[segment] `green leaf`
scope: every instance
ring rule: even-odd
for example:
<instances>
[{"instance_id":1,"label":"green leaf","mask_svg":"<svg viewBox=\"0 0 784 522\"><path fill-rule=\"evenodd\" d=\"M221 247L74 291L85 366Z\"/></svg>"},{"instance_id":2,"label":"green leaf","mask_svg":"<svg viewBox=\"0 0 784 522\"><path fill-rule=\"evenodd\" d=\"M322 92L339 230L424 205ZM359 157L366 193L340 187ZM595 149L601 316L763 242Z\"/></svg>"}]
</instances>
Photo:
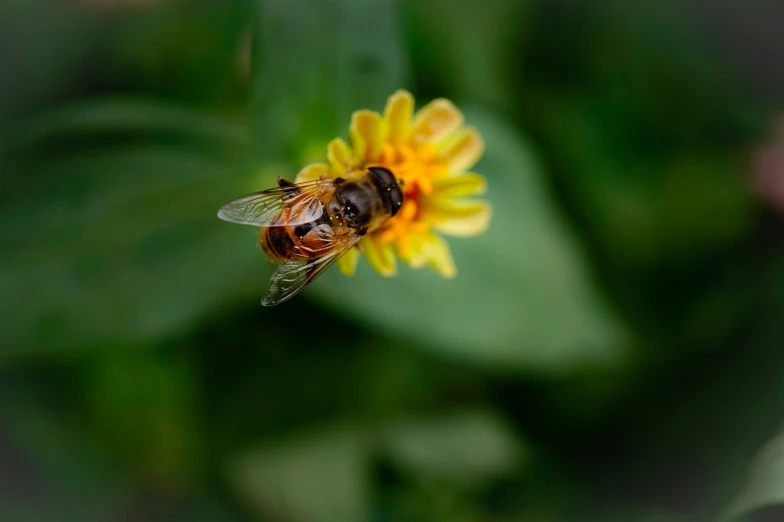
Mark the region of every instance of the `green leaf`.
<instances>
[{"instance_id":1,"label":"green leaf","mask_svg":"<svg viewBox=\"0 0 784 522\"><path fill-rule=\"evenodd\" d=\"M271 517L275 520L295 520L303 522L366 522L369 518L369 466L366 442L358 431L346 429L325 433L313 433L301 439L278 444L272 444L249 453L236 460L229 469L229 477L246 504L262 515Z\"/></svg>"},{"instance_id":2,"label":"green leaf","mask_svg":"<svg viewBox=\"0 0 784 522\"><path fill-rule=\"evenodd\" d=\"M543 144L557 175L554 180L589 232L613 266L637 275L644 269L661 270L665 263L696 264L698 255L708 265L716 256L716 248L728 248L752 223L754 202L746 184L747 154L756 118L747 100L730 86L735 84L723 62L696 37L695 18L656 2L602 2L600 7L578 0L570 0L567 6L539 9L528 52L521 65L526 73L520 81L518 113L539 143ZM584 43L579 47L571 45L572 40Z\"/></svg>"},{"instance_id":3,"label":"green leaf","mask_svg":"<svg viewBox=\"0 0 784 522\"><path fill-rule=\"evenodd\" d=\"M71 3L54 3L47 0L6 0L0 3L0 33L3 39L0 45L6 48L13 42L13 52L3 54L2 73L5 80L0 85L0 122L5 122L39 105L44 101L60 98L74 88L89 57L95 58L95 46L98 42L93 31L92 19ZM58 45L49 45L50 41L56 41Z\"/></svg>"},{"instance_id":4,"label":"green leaf","mask_svg":"<svg viewBox=\"0 0 784 522\"><path fill-rule=\"evenodd\" d=\"M525 451L507 425L496 416L484 411L467 411L433 418L401 422L390 428L385 438L385 448L390 457L400 466L410 472L425 478L449 479L461 483L475 483L507 473L519 470L525 455Z\"/></svg>"},{"instance_id":5,"label":"green leaf","mask_svg":"<svg viewBox=\"0 0 784 522\"><path fill-rule=\"evenodd\" d=\"M568 103L554 101L547 134L557 154L556 160L568 181L567 190L574 194L576 204L604 246L615 259L635 263L657 264L667 257L693 256L725 244L747 230L752 221L754 204L741 176L742 167L736 150L719 143L690 145L687 149L678 146L673 132L659 138L665 145L661 151L643 150L649 145L645 139L636 138L634 133L653 132L638 122L619 122L602 112L607 108L592 101Z\"/></svg>"},{"instance_id":6,"label":"green leaf","mask_svg":"<svg viewBox=\"0 0 784 522\"><path fill-rule=\"evenodd\" d=\"M99 41L108 48L108 60L101 70L121 84L130 83L146 92L154 92L164 97L190 101L225 111L244 111L247 106L249 76L248 65L250 26L254 5L249 0L224 0L220 2L153 2L135 11L134 16L123 16L115 25L111 39L103 35Z\"/></svg>"},{"instance_id":7,"label":"green leaf","mask_svg":"<svg viewBox=\"0 0 784 522\"><path fill-rule=\"evenodd\" d=\"M330 308L358 318L363 322L428 344L441 353L505 368L547 371L561 370L587 363L605 365L618 363L626 333L593 281L587 259L547 193L538 165L532 157L524 140L505 123L486 111L475 109L466 112L467 121L478 128L487 141L487 155L475 170L486 175L489 187L488 199L494 204L495 212L489 231L477 238L449 240L459 272L455 280L444 280L428 270L416 271L403 267L394 279L384 279L362 263L354 279L330 272L308 292Z\"/></svg>"},{"instance_id":8,"label":"green leaf","mask_svg":"<svg viewBox=\"0 0 784 522\"><path fill-rule=\"evenodd\" d=\"M751 467L744 490L733 503L722 520L744 520L755 511L776 506L784 507L784 434L779 434L765 445L758 453Z\"/></svg>"},{"instance_id":9,"label":"green leaf","mask_svg":"<svg viewBox=\"0 0 784 522\"><path fill-rule=\"evenodd\" d=\"M338 134L345 133L351 112L363 108L379 108L386 98L404 84L406 69L400 34L398 6L396 0L272 0L259 3L254 34L252 60L253 78L252 99L256 142L263 152L280 155L286 149L296 164L313 159L307 155L313 150L323 157L325 144Z\"/></svg>"},{"instance_id":10,"label":"green leaf","mask_svg":"<svg viewBox=\"0 0 784 522\"><path fill-rule=\"evenodd\" d=\"M54 410L47 401L41 399L40 384L28 378L22 386L6 386L0 403L4 424L4 451L10 451L19 456L21 465L15 465L13 473L21 478L22 487L37 491L39 501L32 502L18 489L0 494L0 519L7 521L62 520L99 520L105 514L113 491L113 481L116 471L112 464L98 458L86 442L80 429L75 429L73 423L63 422L63 412ZM2 378L7 383L13 383L14 377L5 373ZM93 501L84 502L88 497Z\"/></svg>"},{"instance_id":11,"label":"green leaf","mask_svg":"<svg viewBox=\"0 0 784 522\"><path fill-rule=\"evenodd\" d=\"M87 137L138 134L152 135L159 137L177 137L181 139L197 140L213 148L234 149L250 146L246 126L230 122L174 104L150 98L120 97L107 97L82 100L38 113L24 120L5 133L0 144L0 153L12 154L27 146L34 146L47 139L66 137L70 142L78 137Z\"/></svg>"},{"instance_id":12,"label":"green leaf","mask_svg":"<svg viewBox=\"0 0 784 522\"><path fill-rule=\"evenodd\" d=\"M193 366L181 357L149 349L115 351L107 350L88 360L83 377L87 424L82 427L82 440L91 442L90 447L110 462L121 462L124 469L133 471L139 481L165 490L182 491L195 484L204 468L202 438L199 433L197 391Z\"/></svg>"},{"instance_id":13,"label":"green leaf","mask_svg":"<svg viewBox=\"0 0 784 522\"><path fill-rule=\"evenodd\" d=\"M409 33L412 43L412 58L417 78L436 79L441 89L447 89L454 97L474 100L499 108L510 109L516 105L518 95L512 87L513 74L518 73L519 58L513 53L518 52L528 28L532 1L484 0L480 2L456 2L449 0L416 0L405 3Z\"/></svg>"},{"instance_id":14,"label":"green leaf","mask_svg":"<svg viewBox=\"0 0 784 522\"><path fill-rule=\"evenodd\" d=\"M256 241L253 229L231 226L216 219L219 206L249 189L242 133L200 114L155 103L107 103L60 110L53 116L44 116L10 137L18 145L0 156L0 165L6 185L2 196L6 201L0 212L3 222L15 224L0 231L0 245L6 253L0 261L0 292L14 298L2 300L2 355L117 341L127 342L157 339L187 325L230 295L250 290L255 296L264 285L265 262L253 245ZM262 186L273 182L263 176Z\"/></svg>"}]
</instances>

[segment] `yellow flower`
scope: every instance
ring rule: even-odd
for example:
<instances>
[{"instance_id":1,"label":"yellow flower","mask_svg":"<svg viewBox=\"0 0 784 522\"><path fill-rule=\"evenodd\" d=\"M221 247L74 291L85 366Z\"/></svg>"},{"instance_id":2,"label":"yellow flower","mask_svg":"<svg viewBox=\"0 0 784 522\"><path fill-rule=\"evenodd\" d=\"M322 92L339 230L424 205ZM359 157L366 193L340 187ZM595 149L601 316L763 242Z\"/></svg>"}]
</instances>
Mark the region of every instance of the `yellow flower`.
<instances>
[{"instance_id":1,"label":"yellow flower","mask_svg":"<svg viewBox=\"0 0 784 522\"><path fill-rule=\"evenodd\" d=\"M414 114L414 99L410 93L400 89L389 98L383 116L367 109L353 113L350 129L350 147L340 138L332 139L327 148L328 163L311 164L303 168L296 177L299 182L342 176L349 170L363 169L372 166L385 166L396 175L404 192L404 204L385 226L361 239L358 249L353 249L338 262L340 270L347 275L353 274L361 251L376 270L387 277L397 273L396 257L416 268L428 265L444 277L455 277L456 268L447 244L440 234L465 237L481 234L488 226L492 210L486 201L471 198L486 192L485 179L478 174L465 172L479 160L484 150L484 142L475 128L463 126L463 114L447 99L435 99Z\"/></svg>"}]
</instances>

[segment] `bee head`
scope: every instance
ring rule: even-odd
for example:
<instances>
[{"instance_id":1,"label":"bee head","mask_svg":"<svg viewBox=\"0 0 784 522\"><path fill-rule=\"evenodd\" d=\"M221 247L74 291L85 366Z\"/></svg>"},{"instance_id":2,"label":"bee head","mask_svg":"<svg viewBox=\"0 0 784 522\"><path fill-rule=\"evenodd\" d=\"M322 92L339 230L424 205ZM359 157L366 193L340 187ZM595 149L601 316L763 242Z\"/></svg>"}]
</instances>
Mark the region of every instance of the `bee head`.
<instances>
[{"instance_id":1,"label":"bee head","mask_svg":"<svg viewBox=\"0 0 784 522\"><path fill-rule=\"evenodd\" d=\"M377 166L375 167L369 167L368 170L375 184L379 190L383 198L388 202L391 216L395 215L402 205L403 201L403 193L393 173L388 168Z\"/></svg>"}]
</instances>

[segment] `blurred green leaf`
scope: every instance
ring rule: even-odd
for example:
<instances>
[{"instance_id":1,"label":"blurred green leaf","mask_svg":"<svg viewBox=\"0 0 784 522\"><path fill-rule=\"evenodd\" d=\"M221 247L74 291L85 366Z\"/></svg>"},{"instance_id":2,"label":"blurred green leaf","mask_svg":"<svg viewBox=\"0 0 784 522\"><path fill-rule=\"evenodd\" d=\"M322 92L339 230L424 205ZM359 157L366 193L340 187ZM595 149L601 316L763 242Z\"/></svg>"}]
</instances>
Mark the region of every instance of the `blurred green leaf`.
<instances>
[{"instance_id":1,"label":"blurred green leaf","mask_svg":"<svg viewBox=\"0 0 784 522\"><path fill-rule=\"evenodd\" d=\"M131 469L144 485L152 484L164 491L185 491L199 479L204 466L201 442L198 431L197 396L192 368L179 358L149 350L126 350L119 353L103 352L100 357L94 357L86 368L84 382L87 416L85 439L93 439L91 448L111 461L123 462L126 469Z\"/></svg>"},{"instance_id":2,"label":"blurred green leaf","mask_svg":"<svg viewBox=\"0 0 784 522\"><path fill-rule=\"evenodd\" d=\"M73 2L52 2L48 0L6 0L0 3L0 74L5 79L0 84L0 123L36 107L44 100L59 99L63 93L73 92L80 86L81 74L93 52L93 47L99 41L93 31L92 20L79 11Z\"/></svg>"},{"instance_id":3,"label":"blurred green leaf","mask_svg":"<svg viewBox=\"0 0 784 522\"><path fill-rule=\"evenodd\" d=\"M385 450L398 465L421 478L432 479L448 479L462 484L480 482L503 474L518 471L525 457L524 449L511 430L500 418L485 411L467 411L424 419L401 422L390 428L385 437Z\"/></svg>"},{"instance_id":4,"label":"blurred green leaf","mask_svg":"<svg viewBox=\"0 0 784 522\"><path fill-rule=\"evenodd\" d=\"M784 434L780 434L767 442L754 459L744 489L728 510L723 519L741 521L746 520L756 511L776 506L784 508Z\"/></svg>"},{"instance_id":5,"label":"blurred green leaf","mask_svg":"<svg viewBox=\"0 0 784 522\"><path fill-rule=\"evenodd\" d=\"M351 428L325 432L314 432L298 440L289 440L280 444L271 444L241 457L229 468L229 477L246 504L262 515L271 516L275 520L289 520L301 522L365 522L369 520L369 466L366 441L360 431Z\"/></svg>"},{"instance_id":6,"label":"blurred green leaf","mask_svg":"<svg viewBox=\"0 0 784 522\"><path fill-rule=\"evenodd\" d=\"M2 301L0 313L5 319L2 345L6 354L114 341L150 340L169 335L219 302L231 290L263 288L264 266L253 246L254 230L228 226L214 216L221 204L248 189L247 156L241 132L197 114L155 103L104 103L94 106L83 104L79 109L55 111L55 117L40 116L41 126L21 126L18 137L8 138L18 145L0 155L0 169L6 182L0 214L4 222L16 225L0 229L0 244L7 253L0 262L0 291L16 297ZM262 272L258 280L248 282L254 272Z\"/></svg>"},{"instance_id":7,"label":"blurred green leaf","mask_svg":"<svg viewBox=\"0 0 784 522\"><path fill-rule=\"evenodd\" d=\"M747 229L751 222L753 203L742 177L742 161L735 150L715 150L716 144L700 144L685 148L675 145L673 135L662 139L669 142L664 151L652 153L643 149L649 145L645 140L636 141L632 133L640 131L641 124L636 121L619 122L606 113L608 107L586 101L565 104L556 101L558 115L549 122L549 137L559 153L556 162L561 165L569 181L569 191L579 195L576 204L607 250L616 260L654 264L666 258L694 255L726 243Z\"/></svg>"},{"instance_id":8,"label":"blurred green leaf","mask_svg":"<svg viewBox=\"0 0 784 522\"><path fill-rule=\"evenodd\" d=\"M247 148L250 144L246 126L168 102L152 98L128 97L91 98L60 106L50 110L40 112L24 120L7 130L0 141L0 153L6 155L18 153L26 147L40 145L43 140L66 139L71 142L79 138L117 136L142 135L162 138L197 141L210 149L234 150Z\"/></svg>"},{"instance_id":9,"label":"blurred green leaf","mask_svg":"<svg viewBox=\"0 0 784 522\"><path fill-rule=\"evenodd\" d=\"M529 50L522 65L526 73L520 80L520 116L537 140L543 143L557 175L555 181L612 263L639 272L641 265L660 267L663 261L690 259L699 254L716 255L712 250L726 245L750 227L754 204L744 181L750 123L749 100L735 91L731 74L714 51L696 37L700 33L685 11L670 9L657 2L588 2L565 0L544 4L537 10Z\"/></svg>"},{"instance_id":10,"label":"blurred green leaf","mask_svg":"<svg viewBox=\"0 0 784 522\"><path fill-rule=\"evenodd\" d=\"M137 90L194 102L224 111L246 111L249 82L248 58L254 2L246 0L223 0L219 2L200 0L181 1L153 1L120 19L109 38L103 37L102 43L109 46L110 59L104 66L104 73L117 81L131 81Z\"/></svg>"},{"instance_id":11,"label":"blurred green leaf","mask_svg":"<svg viewBox=\"0 0 784 522\"><path fill-rule=\"evenodd\" d=\"M509 109L515 106L517 94L510 88L512 84L510 80L517 71L518 61L517 57L526 35L531 17L529 13L534 3L528 0L484 0L480 2L441 0L409 0L404 2L407 16L407 27L411 42L412 58L418 81L437 80L440 87L454 97L482 102L497 108Z\"/></svg>"},{"instance_id":12,"label":"blurred green leaf","mask_svg":"<svg viewBox=\"0 0 784 522\"><path fill-rule=\"evenodd\" d=\"M11 473L1 477L5 488L0 494L0 519L11 522L24 522L40 520L72 520L97 521L104 518L112 496L113 479L117 471L112 464L98 458L81 436L80 430L62 421L61 412L53 413L51 405L39 399L40 390L31 391L32 387L28 385L14 388L5 386L0 406L1 451L11 451L19 457L2 470ZM7 477L14 477L17 488L5 486ZM14 376L4 375L4 383L14 380Z\"/></svg>"},{"instance_id":13,"label":"blurred green leaf","mask_svg":"<svg viewBox=\"0 0 784 522\"><path fill-rule=\"evenodd\" d=\"M396 0L270 0L260 2L255 27L252 60L253 79L252 97L256 141L261 152L280 155L285 149L296 165L313 159L312 151L317 149L320 157L328 140L343 132L353 110L372 107L377 108L393 92L405 84L406 67L400 34L398 5Z\"/></svg>"},{"instance_id":14,"label":"blurred green leaf","mask_svg":"<svg viewBox=\"0 0 784 522\"><path fill-rule=\"evenodd\" d=\"M618 364L626 333L592 281L587 259L555 208L544 185L538 165L532 157L525 142L510 126L484 110L466 110L467 121L478 128L487 141L487 155L475 170L488 176L489 198L496 209L488 232L478 238L450 240L459 273L455 280L445 280L426 270L413 271L404 267L394 279L384 279L363 265L352 279L331 272L314 284L310 294L334 310L358 317L364 322L420 341L443 353L504 368L549 371L563 370L582 364L609 365Z\"/></svg>"}]
</instances>

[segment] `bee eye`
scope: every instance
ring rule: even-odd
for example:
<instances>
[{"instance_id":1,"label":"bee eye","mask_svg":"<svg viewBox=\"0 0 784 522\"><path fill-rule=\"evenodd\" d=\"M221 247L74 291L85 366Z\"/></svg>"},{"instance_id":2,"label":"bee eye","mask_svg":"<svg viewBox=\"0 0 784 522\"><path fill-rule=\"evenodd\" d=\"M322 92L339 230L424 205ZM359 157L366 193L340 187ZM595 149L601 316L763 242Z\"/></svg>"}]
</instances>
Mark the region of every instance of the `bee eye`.
<instances>
[{"instance_id":1,"label":"bee eye","mask_svg":"<svg viewBox=\"0 0 784 522\"><path fill-rule=\"evenodd\" d=\"M384 167L376 166L378 167L369 167L369 171L373 173L380 182L381 186L386 187L391 187L397 185L396 179L393 173L388 169Z\"/></svg>"},{"instance_id":2,"label":"bee eye","mask_svg":"<svg viewBox=\"0 0 784 522\"><path fill-rule=\"evenodd\" d=\"M389 199L391 206L391 216L394 216L398 211L402 205L403 201L403 195L401 190L396 184L389 192Z\"/></svg>"},{"instance_id":3,"label":"bee eye","mask_svg":"<svg viewBox=\"0 0 784 522\"><path fill-rule=\"evenodd\" d=\"M398 182L393 173L388 168L377 166L375 167L369 167L368 171L372 174L378 189L387 199L390 206L391 216L395 215L402 205L403 201L403 194Z\"/></svg>"}]
</instances>

